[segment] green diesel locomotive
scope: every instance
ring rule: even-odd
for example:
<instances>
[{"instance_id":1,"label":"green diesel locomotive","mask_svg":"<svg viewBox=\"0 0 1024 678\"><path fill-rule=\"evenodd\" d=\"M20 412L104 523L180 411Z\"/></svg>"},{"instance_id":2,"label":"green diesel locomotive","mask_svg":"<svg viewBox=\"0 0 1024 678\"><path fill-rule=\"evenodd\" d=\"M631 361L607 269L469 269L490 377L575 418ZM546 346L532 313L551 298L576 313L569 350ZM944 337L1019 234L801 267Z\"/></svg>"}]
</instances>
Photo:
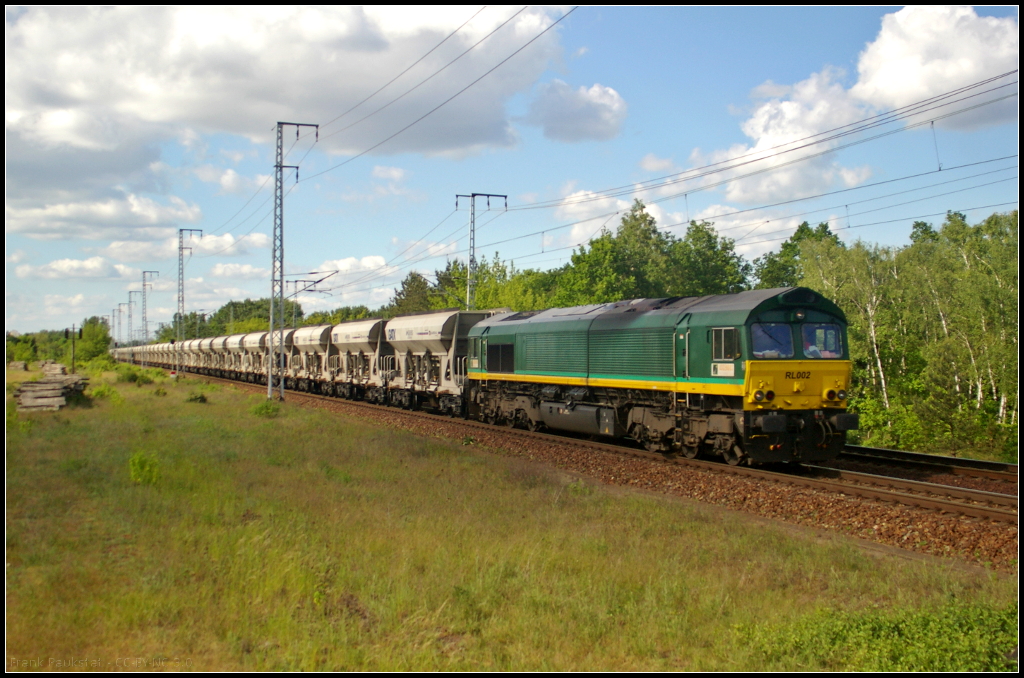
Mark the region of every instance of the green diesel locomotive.
<instances>
[{"instance_id":1,"label":"green diesel locomotive","mask_svg":"<svg viewBox=\"0 0 1024 678\"><path fill-rule=\"evenodd\" d=\"M470 329L466 393L469 416L493 423L572 431L596 436L631 437L651 450L694 457L700 454L722 457L731 464L822 460L835 457L844 445L846 431L857 428L857 415L846 412L851 373L845 315L835 304L807 288L780 288L714 296L639 300L497 315L480 321Z\"/></svg>"}]
</instances>

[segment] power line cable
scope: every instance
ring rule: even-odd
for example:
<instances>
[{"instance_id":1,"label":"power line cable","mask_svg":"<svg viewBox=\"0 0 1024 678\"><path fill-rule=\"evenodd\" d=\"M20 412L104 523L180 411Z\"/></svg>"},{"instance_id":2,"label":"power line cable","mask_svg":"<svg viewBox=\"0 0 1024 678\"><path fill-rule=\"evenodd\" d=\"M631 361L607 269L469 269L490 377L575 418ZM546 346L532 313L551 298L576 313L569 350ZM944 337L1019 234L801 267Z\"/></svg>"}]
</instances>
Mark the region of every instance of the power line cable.
<instances>
[{"instance_id":1,"label":"power line cable","mask_svg":"<svg viewBox=\"0 0 1024 678\"><path fill-rule=\"evenodd\" d=\"M941 216L945 216L950 212L966 212L975 210L986 209L1011 205L1015 205L1019 201L1010 201L1001 203L949 210L942 212L919 215L864 224L860 224L853 226L837 227L832 232L836 232L905 221L912 219L917 220L932 217ZM776 242L780 240L784 240L790 236L784 236L777 238L767 239L746 243L748 245L761 244L769 242Z\"/></svg>"},{"instance_id":2,"label":"power line cable","mask_svg":"<svg viewBox=\"0 0 1024 678\"><path fill-rule=\"evenodd\" d=\"M830 153L850 146L855 145L887 136L891 134L914 128L931 122L929 119L897 130L892 130L866 139L860 140L816 154L788 161L781 165L752 172L742 177L734 177L726 181L733 181L750 176L770 171L826 153ZM508 242L538 235L543 235L550 231L560 230L565 228L601 218L602 217L612 217L620 214L623 210L617 210L612 212L603 214L583 220L545 229L541 231L497 241L487 244L481 246L481 248L502 244ZM983 102L980 104L955 111L937 117L934 119L941 119L962 113L1007 98L1017 95L1015 93L992 101ZM874 185L880 185L884 183L889 183L897 180L888 180L881 182L877 182L859 187L855 187L838 191L830 192L827 194L856 190ZM411 262L406 262L406 264L398 269L399 270L439 255L433 255ZM947 168L947 171L977 164L983 164L992 160L979 163L971 163L953 168ZM690 191L703 190L726 182L720 182L710 186L699 187ZM650 202L662 202L675 196L667 196ZM923 176L935 172L928 172L913 176ZM798 200L805 200L821 196L811 196L811 197L799 199ZM446 253L449 255L459 253L459 251ZM899 180L904 180L911 177L907 177ZM783 202L795 202L796 200ZM1005 156L1007 158L1016 156Z\"/></svg>"},{"instance_id":3,"label":"power line cable","mask_svg":"<svg viewBox=\"0 0 1024 678\"><path fill-rule=\"evenodd\" d=\"M366 273L374 271L385 269L398 258L402 256L421 243L424 238L428 237L431 233L442 225L452 216L458 211L454 210L427 232L421 239L414 241L405 250L386 262L382 265ZM351 284L368 279L371 279L375 276L364 276Z\"/></svg>"},{"instance_id":4,"label":"power line cable","mask_svg":"<svg viewBox=\"0 0 1024 678\"><path fill-rule=\"evenodd\" d=\"M478 10L467 20L414 62L371 94L347 110L320 127L325 127L332 124L347 115L367 102L412 69L439 48L481 13L488 6L483 6ZM208 232L213 235L226 226L239 215L266 186L272 175L268 175L264 181L239 209L236 213L219 226ZM298 142L298 137L283 155L286 159ZM311 146L302 159L304 160L312 148ZM308 136L312 133L304 133L301 137Z\"/></svg>"},{"instance_id":5,"label":"power line cable","mask_svg":"<svg viewBox=\"0 0 1024 678\"><path fill-rule=\"evenodd\" d=\"M851 214L850 216L858 216L879 211L884 209L888 209L929 199L939 198L952 194L984 187L1017 179L1015 175L1014 177L1007 178L968 187L954 191L949 191L912 200L863 211ZM847 204L856 204L875 201L917 190L924 190L951 183L954 181L960 181L981 176L1008 169L1017 169L1014 167L982 173L945 182L941 182L913 189L883 195ZM688 222L679 222L671 224L659 225L659 230L665 230L686 224ZM807 213L799 213L794 215L787 215L776 217L772 219L777 221L792 218L796 216L801 216ZM718 231L733 230L753 225L749 223L722 229ZM545 249L547 251L556 251L565 247ZM817 211L823 211L829 209L835 209L835 207L827 207ZM518 259L534 255L523 255L515 257ZM738 238L733 242L741 242L744 238ZM579 246L583 242L568 246L570 247ZM760 222L757 226L761 226L768 222ZM538 232L531 235L537 235L545 232ZM460 253L465 250L461 250L453 253ZM535 254L539 254L546 253L544 251ZM887 182L878 182L881 183L889 183Z\"/></svg>"},{"instance_id":6,"label":"power line cable","mask_svg":"<svg viewBox=\"0 0 1024 678\"><path fill-rule=\"evenodd\" d=\"M845 148L881 138L919 126L927 124L931 121L927 120L897 130L893 130L865 139L856 141L837 148L791 160L772 167L756 170L740 176L713 183L708 185L695 187L688 189L688 193L696 192L719 186L723 184L772 171L809 159ZM606 216L618 214L622 210L617 210L583 220L548 228L543 230L519 236L515 236L483 246L484 247L499 244L537 235L545 231L558 230ZM995 101L963 109L941 116L943 118L968 111L983 105L987 105ZM683 194L680 193L648 201L651 205L665 201ZM934 173L939 170L920 174L922 175ZM956 168L949 168L941 171L948 171ZM847 190L854 190L862 187L855 187Z\"/></svg>"},{"instance_id":7,"label":"power line cable","mask_svg":"<svg viewBox=\"0 0 1024 678\"><path fill-rule=\"evenodd\" d=\"M773 166L752 171L745 174L731 177L719 181L688 189L650 200L651 205L677 198L681 195L703 191L761 174L767 173L814 158L823 156L858 145L925 126L935 121L962 114L1018 95L1015 93L941 115L931 119L908 125L898 129L891 130L866 138L853 141L822 151L783 162Z\"/></svg>"},{"instance_id":8,"label":"power line cable","mask_svg":"<svg viewBox=\"0 0 1024 678\"><path fill-rule=\"evenodd\" d=\"M400 254L390 260L383 265L370 270L371 275L365 275L358 279L344 283L332 289L339 289L373 279L387 277L393 273L383 273L377 276L371 273L385 269L392 263L417 245L423 244L421 238ZM456 252L440 252L426 255L422 252L415 257L410 257L400 266L396 268L396 272L414 265L418 263L442 256L447 256ZM438 240L438 243L443 243L459 231L466 227L461 224L452 231ZM478 230L506 214L505 210L500 210L497 215L479 226ZM454 214L457 209L440 222L443 223ZM427 235L442 224L437 224ZM461 237L454 242L461 241ZM431 246L427 244L427 251Z\"/></svg>"},{"instance_id":9,"label":"power line cable","mask_svg":"<svg viewBox=\"0 0 1024 678\"><path fill-rule=\"evenodd\" d=\"M321 138L325 139L348 130L389 107L428 82L468 54L527 9L528 6L524 6L518 11L466 50L432 74L390 101L345 127L327 134Z\"/></svg>"},{"instance_id":10,"label":"power line cable","mask_svg":"<svg viewBox=\"0 0 1024 678\"><path fill-rule=\"evenodd\" d=\"M774 216L770 219L754 223L752 222L715 229L720 233L752 226L758 228L769 222L795 218L812 214L869 202L873 202L882 199L937 187L1009 170L1017 170L1017 165L975 174L946 181L913 188L855 201L815 209L781 216ZM740 212L736 212L714 216L702 217L702 221L708 221L713 218L720 218L724 216L732 216ZM994 182L983 184L978 187L1004 182L1009 179L1002 179ZM966 189L960 189L946 194L959 192ZM933 198L942 196L929 196ZM668 226L662 227L658 228L668 228ZM674 226L683 224L675 224Z\"/></svg>"},{"instance_id":11,"label":"power line cable","mask_svg":"<svg viewBox=\"0 0 1024 678\"><path fill-rule=\"evenodd\" d=\"M939 169L925 172L861 185L827 192L805 197L797 198L735 211L703 216L702 220L710 220L755 211L766 209L827 196L840 194L912 179L940 173ZM1018 158L1017 154L945 168L941 171L947 173L955 170L1009 159ZM1016 165L954 180L950 182L1016 168ZM931 186L942 184L932 184Z\"/></svg>"},{"instance_id":12,"label":"power line cable","mask_svg":"<svg viewBox=\"0 0 1024 678\"><path fill-rule=\"evenodd\" d=\"M732 158L647 180L616 187L597 192L602 196L635 192L638 187L669 185L678 181L686 181L706 175L707 173L686 177L682 175L703 171L752 156L759 156L742 164L747 164L820 143L902 119L994 91L1001 88L1014 85L1017 81L1001 85L963 98L934 105L943 100L980 87L1017 73L1017 69L941 94L902 107L792 141L783 143L762 151L754 151ZM564 199L560 199L510 207L510 211L545 208L567 204ZM833 135L814 142L782 151L785 147L809 141L824 135ZM582 199L578 202L585 202L598 198ZM765 156L769 151L779 151ZM724 168L711 173L722 171L731 168Z\"/></svg>"},{"instance_id":13,"label":"power line cable","mask_svg":"<svg viewBox=\"0 0 1024 678\"><path fill-rule=\"evenodd\" d=\"M321 128L325 128L344 117L364 104L381 92L408 72L440 47L480 14L488 6L483 6L467 20L422 56L390 80L372 93L344 112L327 122L321 125Z\"/></svg>"},{"instance_id":14,"label":"power line cable","mask_svg":"<svg viewBox=\"0 0 1024 678\"><path fill-rule=\"evenodd\" d=\"M924 197L871 209L846 215L847 219L852 216L859 216L884 210L932 199L989 186L1010 181L1015 180L1019 177L1015 176L959 189L953 191L949 191ZM734 242L738 243L750 236L748 235L735 239ZM788 228L777 231L771 232L767 234L779 232L788 231ZM780 217L779 219L785 219L794 217ZM755 229L763 225L763 223L755 227Z\"/></svg>"},{"instance_id":15,"label":"power line cable","mask_svg":"<svg viewBox=\"0 0 1024 678\"><path fill-rule=\"evenodd\" d=\"M575 6L510 55L476 79L447 99L401 129L374 145L342 162L301 180L303 182L310 180L346 165L362 156L367 154L403 133L429 116L456 98L482 80L560 23L564 19L574 12L579 6Z\"/></svg>"},{"instance_id":16,"label":"power line cable","mask_svg":"<svg viewBox=\"0 0 1024 678\"><path fill-rule=\"evenodd\" d=\"M681 196L703 191L783 168L808 160L834 153L841 150L927 125L935 121L962 114L1018 95L1013 93L926 120L864 138L852 141L830 148L742 174L733 176L714 182L690 188L646 201L653 204L675 199ZM691 177L680 178L654 186L647 187L632 191L604 194L595 194L591 197L554 205L558 207L575 205L619 196L631 193L638 193L692 180L735 169L761 161L776 157L780 153L748 161L732 166L704 173Z\"/></svg>"}]
</instances>

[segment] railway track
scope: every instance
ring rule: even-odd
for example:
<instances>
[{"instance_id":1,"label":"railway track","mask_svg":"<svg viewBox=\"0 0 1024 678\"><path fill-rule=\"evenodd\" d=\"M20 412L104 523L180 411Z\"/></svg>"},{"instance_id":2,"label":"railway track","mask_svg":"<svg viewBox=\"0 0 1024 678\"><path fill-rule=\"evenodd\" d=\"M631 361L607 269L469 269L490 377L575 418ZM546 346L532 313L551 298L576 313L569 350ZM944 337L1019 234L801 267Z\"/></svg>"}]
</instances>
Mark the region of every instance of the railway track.
<instances>
[{"instance_id":1,"label":"railway track","mask_svg":"<svg viewBox=\"0 0 1024 678\"><path fill-rule=\"evenodd\" d=\"M975 490L831 468L802 465L789 472L726 465L722 463L668 456L636 448L561 435L506 428L505 434L519 439L628 456L662 464L669 464L701 469L713 473L751 478L760 481L809 488L880 501L969 516L1001 523L1017 523L1017 496ZM298 391L289 391L288 398L302 401L328 403L342 409L379 411L432 422L447 421L469 430L483 430L493 434L498 427L477 421L457 419L446 419L437 415ZM189 375L194 377L232 385L247 390L265 392L265 386L203 375Z\"/></svg>"},{"instance_id":2,"label":"railway track","mask_svg":"<svg viewBox=\"0 0 1024 678\"><path fill-rule=\"evenodd\" d=\"M839 457L839 461L851 461L888 466L894 466L976 478L982 478L1017 483L1019 478L1017 465L1013 464L965 458L949 457L894 450L847 445Z\"/></svg>"}]
</instances>

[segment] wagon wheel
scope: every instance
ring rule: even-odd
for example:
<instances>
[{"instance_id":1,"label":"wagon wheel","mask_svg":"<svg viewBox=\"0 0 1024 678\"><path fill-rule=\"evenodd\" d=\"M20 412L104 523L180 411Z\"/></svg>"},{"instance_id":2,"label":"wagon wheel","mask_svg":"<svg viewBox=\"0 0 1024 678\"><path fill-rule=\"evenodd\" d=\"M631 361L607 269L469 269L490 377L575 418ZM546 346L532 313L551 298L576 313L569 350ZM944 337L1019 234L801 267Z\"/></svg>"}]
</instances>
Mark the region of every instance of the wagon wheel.
<instances>
[{"instance_id":1,"label":"wagon wheel","mask_svg":"<svg viewBox=\"0 0 1024 678\"><path fill-rule=\"evenodd\" d=\"M653 453L661 453L665 451L663 443L659 440L658 441L648 438L647 438L642 442L646 450Z\"/></svg>"},{"instance_id":2,"label":"wagon wheel","mask_svg":"<svg viewBox=\"0 0 1024 678\"><path fill-rule=\"evenodd\" d=\"M531 419L527 419L527 423L526 427L528 431L533 432L537 432L542 426L541 422L536 421Z\"/></svg>"},{"instance_id":3,"label":"wagon wheel","mask_svg":"<svg viewBox=\"0 0 1024 678\"><path fill-rule=\"evenodd\" d=\"M730 449L723 452L726 462L730 465L735 466L740 464L743 460L745 456L737 444Z\"/></svg>"},{"instance_id":4,"label":"wagon wheel","mask_svg":"<svg viewBox=\"0 0 1024 678\"><path fill-rule=\"evenodd\" d=\"M514 413L511 415L506 417L504 422L505 426L509 428L513 428L516 426L518 413Z\"/></svg>"},{"instance_id":5,"label":"wagon wheel","mask_svg":"<svg viewBox=\"0 0 1024 678\"><path fill-rule=\"evenodd\" d=\"M688 459L693 459L697 457L699 453L699 446L683 445L681 450L684 457Z\"/></svg>"},{"instance_id":6,"label":"wagon wheel","mask_svg":"<svg viewBox=\"0 0 1024 678\"><path fill-rule=\"evenodd\" d=\"M486 423L492 425L496 425L498 421L497 413L492 411L486 414Z\"/></svg>"}]
</instances>

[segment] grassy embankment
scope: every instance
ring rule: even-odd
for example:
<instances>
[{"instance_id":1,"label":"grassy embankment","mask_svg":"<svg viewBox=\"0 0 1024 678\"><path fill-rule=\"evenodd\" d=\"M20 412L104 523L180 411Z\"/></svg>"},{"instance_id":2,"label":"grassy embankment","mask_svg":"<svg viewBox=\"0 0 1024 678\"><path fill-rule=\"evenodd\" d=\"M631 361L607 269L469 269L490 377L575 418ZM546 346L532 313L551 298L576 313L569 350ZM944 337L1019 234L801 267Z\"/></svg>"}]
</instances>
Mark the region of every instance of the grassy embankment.
<instances>
[{"instance_id":1,"label":"grassy embankment","mask_svg":"<svg viewBox=\"0 0 1024 678\"><path fill-rule=\"evenodd\" d=\"M1011 578L980 574L936 562L867 555L840 537L824 541L709 507L593 486L538 466L294 406L266 407L259 398L200 382L104 385L94 378L92 402L51 414L7 415L7 650L9 659L85 659L115 669L119 658L138 658L129 667L216 669L547 670L981 669L1012 668L1003 658L1017 636L1016 584Z\"/></svg>"}]
</instances>

